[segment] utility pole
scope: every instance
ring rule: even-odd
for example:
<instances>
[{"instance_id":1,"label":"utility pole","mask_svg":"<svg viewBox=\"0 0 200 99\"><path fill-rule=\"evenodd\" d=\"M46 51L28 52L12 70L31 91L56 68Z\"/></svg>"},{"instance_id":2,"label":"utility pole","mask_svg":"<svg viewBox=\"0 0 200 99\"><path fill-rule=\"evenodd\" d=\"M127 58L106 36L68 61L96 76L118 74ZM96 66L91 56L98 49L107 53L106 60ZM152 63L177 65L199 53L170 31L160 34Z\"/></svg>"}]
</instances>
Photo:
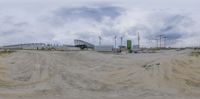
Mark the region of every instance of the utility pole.
<instances>
[{"instance_id":1,"label":"utility pole","mask_svg":"<svg viewBox=\"0 0 200 99\"><path fill-rule=\"evenodd\" d=\"M159 39L155 39L156 41L156 47L159 48Z\"/></svg>"},{"instance_id":2,"label":"utility pole","mask_svg":"<svg viewBox=\"0 0 200 99\"><path fill-rule=\"evenodd\" d=\"M123 46L123 37L119 38L121 39L121 46Z\"/></svg>"},{"instance_id":3,"label":"utility pole","mask_svg":"<svg viewBox=\"0 0 200 99\"><path fill-rule=\"evenodd\" d=\"M102 37L100 36L99 36L99 47L101 44Z\"/></svg>"},{"instance_id":4,"label":"utility pole","mask_svg":"<svg viewBox=\"0 0 200 99\"><path fill-rule=\"evenodd\" d=\"M140 49L140 33L138 31L138 46Z\"/></svg>"},{"instance_id":5,"label":"utility pole","mask_svg":"<svg viewBox=\"0 0 200 99\"><path fill-rule=\"evenodd\" d=\"M160 39L160 49L162 46L162 35L159 35Z\"/></svg>"},{"instance_id":6,"label":"utility pole","mask_svg":"<svg viewBox=\"0 0 200 99\"><path fill-rule=\"evenodd\" d=\"M117 43L116 45L117 41L117 37L116 34L114 38L115 40L115 48L117 48Z\"/></svg>"},{"instance_id":7,"label":"utility pole","mask_svg":"<svg viewBox=\"0 0 200 99\"><path fill-rule=\"evenodd\" d=\"M167 37L166 36L162 37L164 38L164 46L166 49L167 45L166 47L167 44L166 41L167 43Z\"/></svg>"},{"instance_id":8,"label":"utility pole","mask_svg":"<svg viewBox=\"0 0 200 99\"><path fill-rule=\"evenodd\" d=\"M160 43L160 48L162 48L162 37L165 35L159 35Z\"/></svg>"}]
</instances>

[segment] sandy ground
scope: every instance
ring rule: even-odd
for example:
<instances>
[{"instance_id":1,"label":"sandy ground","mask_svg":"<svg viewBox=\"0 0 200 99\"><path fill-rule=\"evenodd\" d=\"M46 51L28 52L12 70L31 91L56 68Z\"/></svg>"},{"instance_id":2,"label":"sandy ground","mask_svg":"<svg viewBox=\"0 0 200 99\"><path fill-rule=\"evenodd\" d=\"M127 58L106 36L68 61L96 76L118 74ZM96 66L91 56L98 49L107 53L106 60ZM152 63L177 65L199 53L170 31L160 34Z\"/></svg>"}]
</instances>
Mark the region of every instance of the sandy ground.
<instances>
[{"instance_id":1,"label":"sandy ground","mask_svg":"<svg viewBox=\"0 0 200 99\"><path fill-rule=\"evenodd\" d=\"M176 51L170 50L172 51L161 51L160 53L128 54L117 55L99 53L91 51L70 51L66 52L52 51L18 51L14 53L0 56L0 99L199 99L200 95L200 57L190 56L191 50Z\"/></svg>"}]
</instances>

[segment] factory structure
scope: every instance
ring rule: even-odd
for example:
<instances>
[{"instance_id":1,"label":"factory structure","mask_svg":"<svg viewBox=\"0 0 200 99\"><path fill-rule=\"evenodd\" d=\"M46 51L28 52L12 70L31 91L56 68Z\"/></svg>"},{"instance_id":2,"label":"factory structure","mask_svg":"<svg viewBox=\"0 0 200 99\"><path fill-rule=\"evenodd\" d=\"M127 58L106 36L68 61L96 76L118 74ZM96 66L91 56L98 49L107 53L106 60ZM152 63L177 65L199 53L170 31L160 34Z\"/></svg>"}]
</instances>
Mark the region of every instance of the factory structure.
<instances>
[{"instance_id":1,"label":"factory structure","mask_svg":"<svg viewBox=\"0 0 200 99\"><path fill-rule=\"evenodd\" d=\"M75 50L79 50L79 48L75 47L72 45L55 45L51 44L39 43L26 43L28 44L23 44L9 45L4 46L0 47L1 49L12 50L55 50L62 51Z\"/></svg>"},{"instance_id":2,"label":"factory structure","mask_svg":"<svg viewBox=\"0 0 200 99\"><path fill-rule=\"evenodd\" d=\"M86 49L91 49L98 52L115 52L119 53L117 52L128 51L129 53L133 53L132 52L134 48L134 52L139 50L140 48L140 46L138 45L132 45L132 40L127 40L126 44L127 42L127 45L126 46L122 44L122 43L123 42L121 38L121 45L120 44L118 48L116 45L116 35L115 37L115 44L113 45L102 45L101 42L102 38L100 36L99 39L99 45L95 45L82 40L74 40L75 47L78 47L83 50Z\"/></svg>"},{"instance_id":3,"label":"factory structure","mask_svg":"<svg viewBox=\"0 0 200 99\"><path fill-rule=\"evenodd\" d=\"M132 44L130 40L128 40L127 44L128 47L120 45L119 48L115 48L114 45L95 45L88 42L81 40L76 40L78 39L74 40L74 45L57 45L53 44L37 43L32 43L22 44L8 45L0 47L0 49L9 50L51 50L64 51L68 51L85 50L89 50L87 49L93 50L99 52L114 52L119 50L126 49L131 50L132 46L131 44Z\"/></svg>"},{"instance_id":4,"label":"factory structure","mask_svg":"<svg viewBox=\"0 0 200 99\"><path fill-rule=\"evenodd\" d=\"M0 49L13 50L53 50L64 51L68 51L85 50L93 50L99 52L118 52L127 51L131 53L132 53L133 49L138 50L140 49L139 41L140 39L138 35L138 45L133 45L132 40L127 40L125 46L122 42L123 42L123 37L121 37L121 44L117 47L117 43L116 45L117 40L117 36L115 36L114 39L115 43L112 45L105 45L101 44L102 39L103 38L99 37L99 45L95 45L86 41L77 39L74 40L74 45L59 45L53 44L37 43L30 43L24 44L8 45L0 47Z\"/></svg>"},{"instance_id":5,"label":"factory structure","mask_svg":"<svg viewBox=\"0 0 200 99\"><path fill-rule=\"evenodd\" d=\"M100 52L112 52L114 49L115 48L111 45L98 45L100 46L95 46L95 49L93 50Z\"/></svg>"},{"instance_id":6,"label":"factory structure","mask_svg":"<svg viewBox=\"0 0 200 99\"><path fill-rule=\"evenodd\" d=\"M21 50L35 50L44 49L46 46L46 44L42 43L29 43L25 44L21 44L11 45L3 46L2 49L8 49Z\"/></svg>"},{"instance_id":7,"label":"factory structure","mask_svg":"<svg viewBox=\"0 0 200 99\"><path fill-rule=\"evenodd\" d=\"M82 40L75 39L74 41L75 47L79 47L81 49L89 49L87 48L94 49L95 47L96 46L92 44Z\"/></svg>"}]
</instances>

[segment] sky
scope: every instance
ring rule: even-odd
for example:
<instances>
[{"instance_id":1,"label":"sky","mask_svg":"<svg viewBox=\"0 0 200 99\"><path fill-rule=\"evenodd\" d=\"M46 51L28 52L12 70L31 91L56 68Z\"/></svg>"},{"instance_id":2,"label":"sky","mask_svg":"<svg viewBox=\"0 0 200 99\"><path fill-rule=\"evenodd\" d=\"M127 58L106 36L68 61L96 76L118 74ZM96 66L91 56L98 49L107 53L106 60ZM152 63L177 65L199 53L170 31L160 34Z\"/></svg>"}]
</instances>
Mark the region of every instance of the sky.
<instances>
[{"instance_id":1,"label":"sky","mask_svg":"<svg viewBox=\"0 0 200 99\"><path fill-rule=\"evenodd\" d=\"M41 43L64 44L73 44L74 39L79 39L87 41L94 44L98 45L98 37L101 36L102 38L102 44L106 45L110 45L114 44L114 37L117 36L117 44L120 44L120 37L124 38L123 44L129 39L132 40L134 45L138 44L137 43L137 37L138 31L140 34L141 41L141 46L148 47L156 47L156 39L158 39L158 35L165 35L167 38L166 45L172 47L200 46L200 4L200 0L0 0L0 46L5 45L24 43Z\"/></svg>"}]
</instances>

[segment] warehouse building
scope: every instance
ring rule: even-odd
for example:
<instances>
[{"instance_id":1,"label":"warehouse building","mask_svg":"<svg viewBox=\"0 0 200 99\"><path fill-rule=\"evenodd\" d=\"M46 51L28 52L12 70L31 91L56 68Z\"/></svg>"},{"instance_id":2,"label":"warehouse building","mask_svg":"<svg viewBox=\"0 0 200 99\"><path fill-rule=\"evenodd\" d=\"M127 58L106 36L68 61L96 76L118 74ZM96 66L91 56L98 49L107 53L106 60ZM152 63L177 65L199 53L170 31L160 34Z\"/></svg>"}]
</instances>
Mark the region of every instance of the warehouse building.
<instances>
[{"instance_id":1,"label":"warehouse building","mask_svg":"<svg viewBox=\"0 0 200 99\"><path fill-rule=\"evenodd\" d=\"M91 49L94 49L95 46L92 44L88 42L81 40L79 40L75 39L74 42L75 47L79 47L81 49L89 49L87 48Z\"/></svg>"},{"instance_id":2,"label":"warehouse building","mask_svg":"<svg viewBox=\"0 0 200 99\"><path fill-rule=\"evenodd\" d=\"M30 43L26 44L22 44L12 45L4 46L1 48L6 49L19 50L37 50L44 49L46 46L46 44L42 43Z\"/></svg>"},{"instance_id":3,"label":"warehouse building","mask_svg":"<svg viewBox=\"0 0 200 99\"><path fill-rule=\"evenodd\" d=\"M53 47L56 49L54 50L63 51L77 51L81 49L72 45L60 45L62 46L57 46Z\"/></svg>"},{"instance_id":4,"label":"warehouse building","mask_svg":"<svg viewBox=\"0 0 200 99\"><path fill-rule=\"evenodd\" d=\"M95 51L100 52L112 52L114 48L112 45L101 45L99 46L95 46Z\"/></svg>"}]
</instances>

